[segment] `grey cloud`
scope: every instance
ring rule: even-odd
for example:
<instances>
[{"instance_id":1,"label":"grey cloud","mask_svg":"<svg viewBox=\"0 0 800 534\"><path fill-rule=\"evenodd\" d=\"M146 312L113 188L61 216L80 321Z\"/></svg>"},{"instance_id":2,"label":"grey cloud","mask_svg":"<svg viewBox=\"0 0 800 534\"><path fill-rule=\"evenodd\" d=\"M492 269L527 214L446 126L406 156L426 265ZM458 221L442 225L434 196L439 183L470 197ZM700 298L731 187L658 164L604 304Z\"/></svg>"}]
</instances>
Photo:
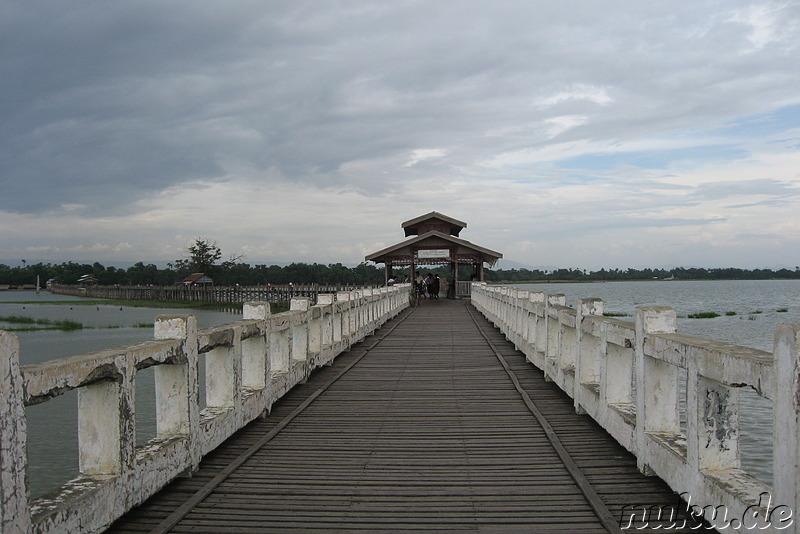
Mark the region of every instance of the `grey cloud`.
<instances>
[{"instance_id":1,"label":"grey cloud","mask_svg":"<svg viewBox=\"0 0 800 534\"><path fill-rule=\"evenodd\" d=\"M396 161L399 168L413 149L436 148L447 151L446 163L428 167L430 173L456 172L497 154L550 144L543 122L558 115L587 115L587 123L560 134L558 139L628 139L702 124L737 113L754 113L794 92L800 68L794 42L786 39L760 51L747 38L747 27L713 5L655 5L624 2L585 3L452 1L388 3L345 1L331 9L314 1L278 2L231 1L223 4L154 1L118 4L37 0L4 5L1 28L5 43L0 54L0 113L4 126L0 139L4 189L0 210L35 213L51 210L60 204L87 204L92 212L129 210L131 202L170 186L190 181L223 179L231 169L247 168L263 178L324 187L345 187L376 195L397 190L400 178L381 179L373 172L343 172L352 161ZM577 85L597 86L608 92L609 103L570 99L545 107L535 104ZM797 19L797 6L786 5L776 28Z\"/></svg>"}]
</instances>

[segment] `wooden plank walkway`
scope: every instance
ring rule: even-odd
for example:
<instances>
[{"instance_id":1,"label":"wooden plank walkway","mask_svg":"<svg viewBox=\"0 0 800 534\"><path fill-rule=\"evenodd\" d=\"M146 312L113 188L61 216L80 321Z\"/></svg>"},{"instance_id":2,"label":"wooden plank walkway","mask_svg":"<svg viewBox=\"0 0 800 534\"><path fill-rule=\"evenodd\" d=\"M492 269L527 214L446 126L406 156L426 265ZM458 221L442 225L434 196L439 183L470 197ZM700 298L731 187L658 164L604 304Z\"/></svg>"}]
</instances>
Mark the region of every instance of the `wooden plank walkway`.
<instances>
[{"instance_id":1,"label":"wooden plank walkway","mask_svg":"<svg viewBox=\"0 0 800 534\"><path fill-rule=\"evenodd\" d=\"M562 445L617 522L625 505L675 505L676 497L661 480L640 475L634 458L585 415L575 414L571 399L541 376L512 345L465 301L432 300L422 304L338 358L332 366L322 368L275 405L270 416L249 425L204 459L200 471L192 478L178 480L113 525L109 532L150 532L237 457L272 430L314 392L369 350L362 358L173 526L172 532L606 532L602 523L549 441L544 428L531 413L481 331L485 332L554 430ZM671 528L672 532L687 532L691 529ZM392 333L375 344L392 327Z\"/></svg>"}]
</instances>

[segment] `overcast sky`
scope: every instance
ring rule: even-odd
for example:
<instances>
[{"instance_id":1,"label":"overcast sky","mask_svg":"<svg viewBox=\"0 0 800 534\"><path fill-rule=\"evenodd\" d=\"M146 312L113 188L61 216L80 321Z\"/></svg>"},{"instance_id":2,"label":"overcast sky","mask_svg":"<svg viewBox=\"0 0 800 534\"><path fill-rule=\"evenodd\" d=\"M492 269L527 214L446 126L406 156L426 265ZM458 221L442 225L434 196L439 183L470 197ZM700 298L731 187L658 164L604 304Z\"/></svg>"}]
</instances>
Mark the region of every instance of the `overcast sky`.
<instances>
[{"instance_id":1,"label":"overcast sky","mask_svg":"<svg viewBox=\"0 0 800 534\"><path fill-rule=\"evenodd\" d=\"M0 259L56 261L159 261L179 259L196 236L216 241L225 254L242 254L250 264L293 261L359 263L365 255L403 240L401 222L434 210L468 223L461 237L527 265L584 268L685 266L792 267L800 263L800 4L796 1L506 1L438 0L147 1L11 0L0 3Z\"/></svg>"}]
</instances>

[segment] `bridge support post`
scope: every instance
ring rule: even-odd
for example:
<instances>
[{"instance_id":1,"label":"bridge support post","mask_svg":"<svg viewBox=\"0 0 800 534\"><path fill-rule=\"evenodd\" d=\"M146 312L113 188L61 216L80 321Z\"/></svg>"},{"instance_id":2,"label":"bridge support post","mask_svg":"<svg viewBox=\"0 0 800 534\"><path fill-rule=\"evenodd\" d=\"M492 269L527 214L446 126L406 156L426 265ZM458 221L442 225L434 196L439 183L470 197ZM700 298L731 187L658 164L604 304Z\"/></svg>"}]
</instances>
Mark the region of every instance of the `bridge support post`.
<instances>
[{"instance_id":1,"label":"bridge support post","mask_svg":"<svg viewBox=\"0 0 800 534\"><path fill-rule=\"evenodd\" d=\"M19 343L17 337L10 333L0 330L0 396L0 466L0 532L27 532L31 523L28 511L26 473L27 460L26 455L26 422L23 399L23 391L19 363Z\"/></svg>"},{"instance_id":2,"label":"bridge support post","mask_svg":"<svg viewBox=\"0 0 800 534\"><path fill-rule=\"evenodd\" d=\"M649 464L649 457L647 449L646 434L651 432L675 434L680 432L680 423L678 407L678 368L665 362L646 355L645 346L648 334L664 334L675 333L677 329L677 317L673 308L662 306L639 306L635 311L636 353L636 449L637 463L640 471L646 474L653 474Z\"/></svg>"},{"instance_id":3,"label":"bridge support post","mask_svg":"<svg viewBox=\"0 0 800 534\"><path fill-rule=\"evenodd\" d=\"M776 395L773 404L773 429L774 441L773 459L775 502L776 506L788 506L794 513L792 526L785 532L800 532L797 523L800 509L800 324L780 324L776 329L774 340L774 370Z\"/></svg>"}]
</instances>

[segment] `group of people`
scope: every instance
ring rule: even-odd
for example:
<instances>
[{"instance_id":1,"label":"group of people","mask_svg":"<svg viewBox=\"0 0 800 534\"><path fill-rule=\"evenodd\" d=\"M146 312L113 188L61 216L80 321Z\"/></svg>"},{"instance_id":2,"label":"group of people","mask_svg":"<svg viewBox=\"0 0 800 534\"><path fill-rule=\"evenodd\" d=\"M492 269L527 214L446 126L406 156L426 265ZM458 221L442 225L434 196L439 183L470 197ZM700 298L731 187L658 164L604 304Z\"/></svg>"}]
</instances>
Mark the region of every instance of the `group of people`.
<instances>
[{"instance_id":1,"label":"group of people","mask_svg":"<svg viewBox=\"0 0 800 534\"><path fill-rule=\"evenodd\" d=\"M438 298L441 288L441 281L439 275L433 275L432 273L428 273L425 277L419 275L413 284L414 290L418 297L425 298ZM397 283L408 283L408 276L401 280L399 277L391 276L387 281L387 285L391 286Z\"/></svg>"},{"instance_id":2,"label":"group of people","mask_svg":"<svg viewBox=\"0 0 800 534\"><path fill-rule=\"evenodd\" d=\"M415 282L415 289L423 298L426 294L428 298L438 298L440 291L441 285L440 277L437 275L434 276L429 272L424 279L420 274Z\"/></svg>"}]
</instances>

